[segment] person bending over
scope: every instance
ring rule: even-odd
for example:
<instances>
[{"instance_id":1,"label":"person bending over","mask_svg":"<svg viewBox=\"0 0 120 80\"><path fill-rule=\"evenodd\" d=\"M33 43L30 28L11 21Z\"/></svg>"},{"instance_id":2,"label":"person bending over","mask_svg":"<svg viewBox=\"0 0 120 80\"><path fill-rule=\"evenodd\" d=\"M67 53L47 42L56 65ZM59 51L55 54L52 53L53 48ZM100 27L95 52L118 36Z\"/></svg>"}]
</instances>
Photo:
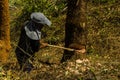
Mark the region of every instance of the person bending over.
<instances>
[{"instance_id":1,"label":"person bending over","mask_svg":"<svg viewBox=\"0 0 120 80\"><path fill-rule=\"evenodd\" d=\"M33 57L34 57L35 53L39 51L40 47L41 44L43 45L41 46L47 46L47 44L41 43L40 42L41 38L41 30L44 26L45 25L49 26L51 25L51 21L49 21L49 20L43 13L39 12L35 12L30 15L31 19L30 21L26 22L24 26L22 27L20 36L19 40L18 45L15 51L18 63L19 63L20 67L21 70L29 72L31 71L33 67L32 63L30 63L29 59Z\"/></svg>"}]
</instances>

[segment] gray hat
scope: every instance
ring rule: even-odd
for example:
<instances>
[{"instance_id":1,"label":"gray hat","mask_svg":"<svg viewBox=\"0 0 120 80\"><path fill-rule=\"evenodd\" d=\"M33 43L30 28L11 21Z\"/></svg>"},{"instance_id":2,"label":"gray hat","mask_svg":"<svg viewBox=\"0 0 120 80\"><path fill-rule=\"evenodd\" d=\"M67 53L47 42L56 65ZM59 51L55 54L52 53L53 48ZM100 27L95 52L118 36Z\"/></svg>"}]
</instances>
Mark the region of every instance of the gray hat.
<instances>
[{"instance_id":1,"label":"gray hat","mask_svg":"<svg viewBox=\"0 0 120 80\"><path fill-rule=\"evenodd\" d=\"M44 26L44 24L50 26L51 25L51 21L42 13L38 12L35 12L31 14L31 18L34 22L43 24Z\"/></svg>"}]
</instances>

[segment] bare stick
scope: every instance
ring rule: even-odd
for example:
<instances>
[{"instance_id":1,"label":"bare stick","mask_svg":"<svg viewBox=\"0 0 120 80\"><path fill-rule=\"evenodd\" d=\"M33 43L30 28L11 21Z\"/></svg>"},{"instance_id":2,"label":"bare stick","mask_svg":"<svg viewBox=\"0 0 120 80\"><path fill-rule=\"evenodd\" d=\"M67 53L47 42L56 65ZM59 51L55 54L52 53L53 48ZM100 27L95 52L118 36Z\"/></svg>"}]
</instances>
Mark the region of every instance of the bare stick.
<instances>
[{"instance_id":1,"label":"bare stick","mask_svg":"<svg viewBox=\"0 0 120 80\"><path fill-rule=\"evenodd\" d=\"M85 53L85 49L78 50L69 48L59 46L53 45L48 44L47 46L49 47L53 47L62 49L70 51L75 51L81 53Z\"/></svg>"},{"instance_id":2,"label":"bare stick","mask_svg":"<svg viewBox=\"0 0 120 80\"><path fill-rule=\"evenodd\" d=\"M46 46L58 48L70 51L75 51L75 49L67 48L59 46L47 44L49 45Z\"/></svg>"}]
</instances>

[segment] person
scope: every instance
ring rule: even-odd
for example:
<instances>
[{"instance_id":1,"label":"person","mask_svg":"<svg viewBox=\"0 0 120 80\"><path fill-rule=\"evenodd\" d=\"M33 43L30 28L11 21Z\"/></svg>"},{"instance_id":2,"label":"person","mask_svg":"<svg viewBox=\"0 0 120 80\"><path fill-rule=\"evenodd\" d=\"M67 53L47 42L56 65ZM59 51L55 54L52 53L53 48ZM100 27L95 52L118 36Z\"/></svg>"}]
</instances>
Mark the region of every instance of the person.
<instances>
[{"instance_id":1,"label":"person","mask_svg":"<svg viewBox=\"0 0 120 80\"><path fill-rule=\"evenodd\" d=\"M33 69L33 66L31 62L30 63L30 58L34 57L35 53L39 51L41 45L44 47L48 45L44 43L40 43L41 37L41 30L44 26L45 25L50 26L51 24L51 22L43 13L39 12L34 12L30 15L31 19L31 20L25 23L21 30L21 32L19 40L17 47L15 51L18 63L19 63L20 67L21 70L29 72Z\"/></svg>"}]
</instances>

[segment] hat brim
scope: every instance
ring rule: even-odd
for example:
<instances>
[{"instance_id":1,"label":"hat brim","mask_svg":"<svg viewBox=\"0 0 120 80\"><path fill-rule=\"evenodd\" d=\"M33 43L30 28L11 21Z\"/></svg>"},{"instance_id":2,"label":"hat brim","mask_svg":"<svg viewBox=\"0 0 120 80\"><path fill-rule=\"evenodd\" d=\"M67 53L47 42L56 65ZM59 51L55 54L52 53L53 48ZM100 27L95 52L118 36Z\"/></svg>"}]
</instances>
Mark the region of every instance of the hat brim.
<instances>
[{"instance_id":1,"label":"hat brim","mask_svg":"<svg viewBox=\"0 0 120 80\"><path fill-rule=\"evenodd\" d=\"M31 20L37 23L43 24L44 25L51 26L51 21L45 16L43 15L45 14L39 13L35 13L31 14Z\"/></svg>"}]
</instances>

